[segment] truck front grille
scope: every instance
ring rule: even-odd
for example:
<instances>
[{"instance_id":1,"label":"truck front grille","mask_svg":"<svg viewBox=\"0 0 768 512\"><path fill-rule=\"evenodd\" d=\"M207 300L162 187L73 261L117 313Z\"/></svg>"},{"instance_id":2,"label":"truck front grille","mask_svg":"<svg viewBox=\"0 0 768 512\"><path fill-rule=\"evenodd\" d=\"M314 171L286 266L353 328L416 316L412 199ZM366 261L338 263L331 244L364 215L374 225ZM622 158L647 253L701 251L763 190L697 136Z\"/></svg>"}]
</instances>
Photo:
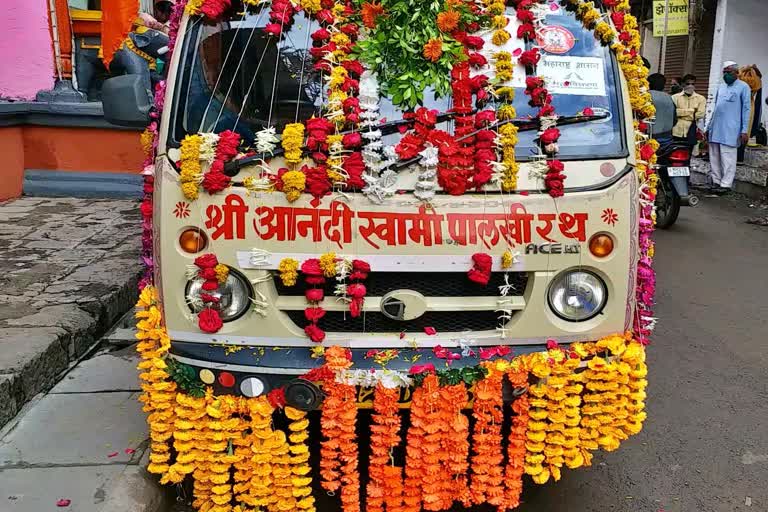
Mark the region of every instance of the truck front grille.
<instances>
[{"instance_id":1,"label":"truck front grille","mask_svg":"<svg viewBox=\"0 0 768 512\"><path fill-rule=\"evenodd\" d=\"M425 327L433 327L439 332L491 331L500 326L499 313L495 309L467 311L458 306L454 311L429 311L415 320L401 321L391 319L377 311L367 311L357 318L352 318L348 310L340 311L328 311L318 325L327 332L350 333L377 333L422 332ZM494 272L487 286L483 286L470 281L464 272L373 272L365 282L368 297L382 297L395 290L413 290L427 298L496 297L500 295L499 287L504 284L504 272ZM528 282L528 274L523 272L509 272L508 277L510 288L508 296L523 296ZM276 273L273 281L279 296L304 297L306 286L300 278L295 286L285 288ZM285 309L284 313L301 329L307 324L303 310ZM336 280L328 279L325 286L325 297L333 297Z\"/></svg>"},{"instance_id":2,"label":"truck front grille","mask_svg":"<svg viewBox=\"0 0 768 512\"><path fill-rule=\"evenodd\" d=\"M425 327L433 327L438 333L445 332L480 331L493 330L500 325L499 313L492 311L436 311L428 312L419 318L411 321L399 321L390 319L379 312L363 312L359 318L352 318L349 311L327 311L324 318L320 320L319 325L322 329L328 332L374 332L397 333L405 331L412 332L423 332ZM305 318L303 311L284 311L297 326L304 326L308 323Z\"/></svg>"},{"instance_id":3,"label":"truck front grille","mask_svg":"<svg viewBox=\"0 0 768 512\"><path fill-rule=\"evenodd\" d=\"M373 297L381 297L394 290L404 289L416 291L426 297L475 297L482 296L486 297L499 295L499 286L504 285L504 272L494 272L487 286L482 286L471 281L467 277L466 273L452 272L372 272L364 283L367 291L367 295ZM512 287L507 295L513 296L523 294L527 285L528 274L524 272L509 272L509 282ZM279 276L275 275L274 282L279 296L304 296L306 287L300 277L296 286L288 287L283 286ZM333 295L335 281L331 279L326 282L325 291L326 295Z\"/></svg>"}]
</instances>

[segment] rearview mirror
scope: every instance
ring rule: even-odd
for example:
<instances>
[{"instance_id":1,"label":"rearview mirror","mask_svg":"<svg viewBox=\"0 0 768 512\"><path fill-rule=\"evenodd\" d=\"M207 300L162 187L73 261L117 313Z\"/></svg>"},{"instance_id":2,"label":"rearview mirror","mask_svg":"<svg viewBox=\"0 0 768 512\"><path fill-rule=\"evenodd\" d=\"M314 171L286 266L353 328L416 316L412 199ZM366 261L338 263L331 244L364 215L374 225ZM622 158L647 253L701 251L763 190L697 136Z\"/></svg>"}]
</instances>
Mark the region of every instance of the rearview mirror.
<instances>
[{"instance_id":1,"label":"rearview mirror","mask_svg":"<svg viewBox=\"0 0 768 512\"><path fill-rule=\"evenodd\" d=\"M121 126L144 128L150 123L150 113L153 103L149 78L139 74L130 74L110 78L104 82L102 90L102 102L105 119L110 123Z\"/></svg>"}]
</instances>

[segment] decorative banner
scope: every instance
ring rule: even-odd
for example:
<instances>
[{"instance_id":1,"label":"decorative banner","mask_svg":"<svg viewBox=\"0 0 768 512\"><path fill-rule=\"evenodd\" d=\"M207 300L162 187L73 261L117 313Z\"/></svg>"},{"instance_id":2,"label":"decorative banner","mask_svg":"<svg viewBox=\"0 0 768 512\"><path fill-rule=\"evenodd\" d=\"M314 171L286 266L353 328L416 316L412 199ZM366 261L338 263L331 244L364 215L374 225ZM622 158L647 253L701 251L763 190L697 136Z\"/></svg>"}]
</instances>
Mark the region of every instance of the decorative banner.
<instances>
[{"instance_id":1,"label":"decorative banner","mask_svg":"<svg viewBox=\"0 0 768 512\"><path fill-rule=\"evenodd\" d=\"M669 0L669 11L666 35L669 36L680 36L689 34L688 4L688 0ZM665 20L665 6L666 0L654 0L653 5L653 37L662 37L664 34Z\"/></svg>"}]
</instances>

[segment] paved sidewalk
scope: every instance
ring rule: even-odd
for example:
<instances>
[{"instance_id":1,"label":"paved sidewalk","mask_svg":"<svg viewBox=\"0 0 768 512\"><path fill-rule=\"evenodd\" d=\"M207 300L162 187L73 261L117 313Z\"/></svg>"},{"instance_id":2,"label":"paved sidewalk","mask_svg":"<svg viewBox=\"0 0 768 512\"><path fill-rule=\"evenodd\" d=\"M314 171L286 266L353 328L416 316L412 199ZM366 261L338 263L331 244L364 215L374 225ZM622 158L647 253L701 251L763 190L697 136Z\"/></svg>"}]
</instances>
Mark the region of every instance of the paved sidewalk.
<instances>
[{"instance_id":1,"label":"paved sidewalk","mask_svg":"<svg viewBox=\"0 0 768 512\"><path fill-rule=\"evenodd\" d=\"M117 351L100 353L78 364L46 395L38 398L0 432L0 509L4 512L156 512L165 506L164 491L146 471L148 438L145 416L137 399L139 388L135 345Z\"/></svg>"},{"instance_id":2,"label":"paved sidewalk","mask_svg":"<svg viewBox=\"0 0 768 512\"><path fill-rule=\"evenodd\" d=\"M34 197L0 204L0 427L9 422L35 395L50 389L62 373L88 350L120 316L131 308L137 295L137 284L141 271L140 255L140 215L136 201Z\"/></svg>"}]
</instances>

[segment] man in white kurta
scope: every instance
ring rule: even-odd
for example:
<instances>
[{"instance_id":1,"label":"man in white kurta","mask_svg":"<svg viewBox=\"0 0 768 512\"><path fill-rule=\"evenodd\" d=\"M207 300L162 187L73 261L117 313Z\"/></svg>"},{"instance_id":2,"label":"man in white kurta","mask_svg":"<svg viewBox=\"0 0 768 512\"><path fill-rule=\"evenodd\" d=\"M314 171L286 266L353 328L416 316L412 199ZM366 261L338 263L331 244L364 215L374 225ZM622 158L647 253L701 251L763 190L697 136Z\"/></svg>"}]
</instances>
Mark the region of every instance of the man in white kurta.
<instances>
[{"instance_id":1,"label":"man in white kurta","mask_svg":"<svg viewBox=\"0 0 768 512\"><path fill-rule=\"evenodd\" d=\"M723 66L723 82L719 86L716 93L713 113L707 130L712 179L718 193L727 193L732 188L736 170L738 147L748 141L748 126L750 117L751 99L750 87L744 82L737 79L738 71L738 65L732 61L726 61Z\"/></svg>"}]
</instances>

